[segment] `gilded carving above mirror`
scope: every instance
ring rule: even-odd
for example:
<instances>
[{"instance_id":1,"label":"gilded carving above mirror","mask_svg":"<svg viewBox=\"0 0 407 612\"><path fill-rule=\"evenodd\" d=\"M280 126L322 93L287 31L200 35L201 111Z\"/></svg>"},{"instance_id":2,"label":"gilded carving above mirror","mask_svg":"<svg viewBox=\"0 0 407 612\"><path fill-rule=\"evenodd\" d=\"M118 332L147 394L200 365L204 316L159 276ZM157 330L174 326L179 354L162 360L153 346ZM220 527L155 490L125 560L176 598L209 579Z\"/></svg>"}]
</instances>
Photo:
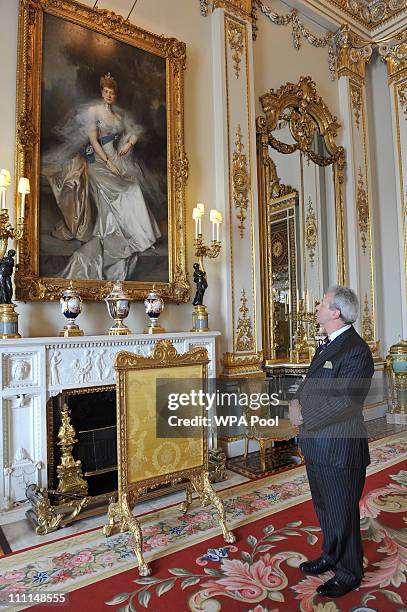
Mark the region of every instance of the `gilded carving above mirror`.
<instances>
[{"instance_id":1,"label":"gilded carving above mirror","mask_svg":"<svg viewBox=\"0 0 407 612\"><path fill-rule=\"evenodd\" d=\"M336 283L344 284L346 278L343 195L345 152L336 142L339 124L317 92L315 84L310 77L301 77L297 84L287 83L277 90L271 90L259 98L265 115L257 118L257 154L259 193L263 324L263 345L266 360L285 359L307 360L312 354L314 337L316 329L312 314L315 302L329 285ZM301 335L303 340L297 352L298 339ZM304 330L300 330L301 320L304 324Z\"/></svg>"}]
</instances>

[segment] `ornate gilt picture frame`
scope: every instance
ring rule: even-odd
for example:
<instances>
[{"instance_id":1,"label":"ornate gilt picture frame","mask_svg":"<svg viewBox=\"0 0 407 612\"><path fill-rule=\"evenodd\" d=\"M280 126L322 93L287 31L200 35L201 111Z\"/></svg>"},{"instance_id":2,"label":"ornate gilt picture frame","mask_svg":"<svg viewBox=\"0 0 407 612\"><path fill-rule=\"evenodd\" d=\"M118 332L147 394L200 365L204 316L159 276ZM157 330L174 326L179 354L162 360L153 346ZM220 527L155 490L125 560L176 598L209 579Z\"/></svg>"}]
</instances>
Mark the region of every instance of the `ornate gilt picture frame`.
<instances>
[{"instance_id":1,"label":"ornate gilt picture frame","mask_svg":"<svg viewBox=\"0 0 407 612\"><path fill-rule=\"evenodd\" d=\"M154 283L166 300L187 302L191 294L186 271L185 226L185 185L188 174L188 163L184 148L183 74L186 63L186 48L183 42L144 31L115 13L88 7L71 0L20 0L16 132L16 185L21 176L30 178L31 194L27 201L24 235L20 243L19 261L15 277L17 300L57 300L73 278L84 300L102 300L109 291L114 280L124 280L133 300L142 299Z\"/></svg>"}]
</instances>

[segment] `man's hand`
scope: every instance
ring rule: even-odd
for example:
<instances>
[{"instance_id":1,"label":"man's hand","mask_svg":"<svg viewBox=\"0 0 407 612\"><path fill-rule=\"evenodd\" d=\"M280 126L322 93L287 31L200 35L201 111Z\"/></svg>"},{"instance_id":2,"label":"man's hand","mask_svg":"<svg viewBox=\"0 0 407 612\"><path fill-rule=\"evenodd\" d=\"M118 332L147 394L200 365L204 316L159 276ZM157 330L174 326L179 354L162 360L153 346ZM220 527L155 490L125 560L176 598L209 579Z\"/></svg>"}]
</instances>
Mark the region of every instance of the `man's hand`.
<instances>
[{"instance_id":1,"label":"man's hand","mask_svg":"<svg viewBox=\"0 0 407 612\"><path fill-rule=\"evenodd\" d=\"M295 399L290 402L289 407L289 419L292 425L296 427L300 426L303 422L303 419L301 413L301 406L298 400L296 399Z\"/></svg>"}]
</instances>

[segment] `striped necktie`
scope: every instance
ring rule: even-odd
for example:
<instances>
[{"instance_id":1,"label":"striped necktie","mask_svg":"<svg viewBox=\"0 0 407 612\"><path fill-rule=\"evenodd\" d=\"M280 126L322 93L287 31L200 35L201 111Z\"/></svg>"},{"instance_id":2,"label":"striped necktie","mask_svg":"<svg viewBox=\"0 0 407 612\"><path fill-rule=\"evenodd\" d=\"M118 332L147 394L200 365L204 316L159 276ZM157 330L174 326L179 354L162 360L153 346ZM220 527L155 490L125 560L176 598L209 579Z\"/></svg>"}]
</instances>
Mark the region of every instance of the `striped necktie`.
<instances>
[{"instance_id":1,"label":"striped necktie","mask_svg":"<svg viewBox=\"0 0 407 612\"><path fill-rule=\"evenodd\" d=\"M319 353L320 353L325 350L328 345L329 345L331 341L329 337L330 336L327 336L320 345L319 348Z\"/></svg>"}]
</instances>

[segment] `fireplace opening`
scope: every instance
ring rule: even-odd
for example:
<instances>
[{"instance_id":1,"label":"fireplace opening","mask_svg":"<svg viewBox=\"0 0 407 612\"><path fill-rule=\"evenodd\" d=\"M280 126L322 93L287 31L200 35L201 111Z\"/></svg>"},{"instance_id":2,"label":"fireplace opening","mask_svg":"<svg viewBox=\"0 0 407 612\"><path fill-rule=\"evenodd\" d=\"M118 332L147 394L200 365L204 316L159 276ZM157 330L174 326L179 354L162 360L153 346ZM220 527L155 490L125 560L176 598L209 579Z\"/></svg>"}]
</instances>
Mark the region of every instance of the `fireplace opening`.
<instances>
[{"instance_id":1,"label":"fireplace opening","mask_svg":"<svg viewBox=\"0 0 407 612\"><path fill-rule=\"evenodd\" d=\"M84 492L83 488L77 491L67 477L61 486L61 475L64 481L64 471L60 468L62 460L64 438L58 435L63 425L62 415L64 403L68 406L70 426L74 429L72 434L75 441L72 447L72 454L75 461L80 460L81 464L81 476L87 484L87 495L92 496L105 496L114 493L117 489L117 448L116 415L116 392L114 386L66 391L53 398L51 402L51 412L49 422L49 471L48 476L49 488L53 489L66 490L71 486L71 492Z\"/></svg>"},{"instance_id":2,"label":"fireplace opening","mask_svg":"<svg viewBox=\"0 0 407 612\"><path fill-rule=\"evenodd\" d=\"M92 497L91 501L81 512L80 517L87 516L105 511L109 501L117 492L118 473L117 468L116 387L113 385L71 390L66 390L49 400L48 405L48 491L58 491L58 498L64 493ZM142 501L161 496L185 488L185 481L175 477L171 482L143 490L138 500ZM79 470L74 469L77 460L81 461Z\"/></svg>"}]
</instances>

